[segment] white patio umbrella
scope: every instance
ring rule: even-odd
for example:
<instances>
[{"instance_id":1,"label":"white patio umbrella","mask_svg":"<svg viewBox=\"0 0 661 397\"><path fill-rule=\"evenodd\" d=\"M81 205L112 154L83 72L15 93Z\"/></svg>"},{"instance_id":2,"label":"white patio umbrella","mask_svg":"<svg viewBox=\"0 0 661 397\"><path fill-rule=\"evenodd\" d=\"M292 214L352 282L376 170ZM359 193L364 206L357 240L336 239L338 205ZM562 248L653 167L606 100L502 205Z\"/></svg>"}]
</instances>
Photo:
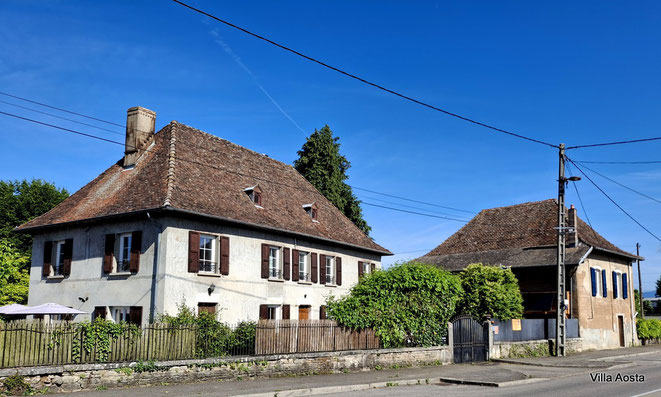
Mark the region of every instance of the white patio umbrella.
<instances>
[{"instance_id":1,"label":"white patio umbrella","mask_svg":"<svg viewBox=\"0 0 661 397\"><path fill-rule=\"evenodd\" d=\"M27 307L23 309L14 311L10 314L21 315L49 315L72 314L74 315L79 314L87 314L85 312L55 303L47 303L32 307Z\"/></svg>"},{"instance_id":2,"label":"white patio umbrella","mask_svg":"<svg viewBox=\"0 0 661 397\"><path fill-rule=\"evenodd\" d=\"M18 304L12 304L0 307L0 314L8 315L10 314L14 314L14 312L20 310L28 308L28 306L26 306Z\"/></svg>"}]
</instances>

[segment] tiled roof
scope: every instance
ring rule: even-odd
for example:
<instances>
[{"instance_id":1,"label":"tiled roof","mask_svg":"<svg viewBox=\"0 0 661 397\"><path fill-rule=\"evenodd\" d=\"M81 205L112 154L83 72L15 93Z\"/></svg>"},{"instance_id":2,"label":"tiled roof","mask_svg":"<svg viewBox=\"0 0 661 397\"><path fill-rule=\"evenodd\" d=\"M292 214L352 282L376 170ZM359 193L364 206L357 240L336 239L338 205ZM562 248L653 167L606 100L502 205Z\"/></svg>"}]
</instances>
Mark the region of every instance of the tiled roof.
<instances>
[{"instance_id":1,"label":"tiled roof","mask_svg":"<svg viewBox=\"0 0 661 397\"><path fill-rule=\"evenodd\" d=\"M467 259L483 262L492 259L505 265L525 265L525 259L534 262L548 262L545 251L529 250L533 248L554 247L557 243L557 217L558 205L555 199L541 201L483 210L458 231L419 260L429 262L448 262L452 257L460 261ZM600 235L587 224L577 217L577 229L580 245L590 246L600 250L631 258L637 257L620 249ZM509 258L513 263L507 264L505 258ZM570 252L568 248L567 254L569 259Z\"/></svg>"},{"instance_id":2,"label":"tiled roof","mask_svg":"<svg viewBox=\"0 0 661 397\"><path fill-rule=\"evenodd\" d=\"M391 254L361 231L291 166L196 129L173 121L153 136L154 143L142 156L133 169L123 169L121 160L49 212L19 227L18 230L28 231L36 228L152 209L165 208L183 211L332 241L385 254ZM256 207L243 189L258 185L262 191L262 207ZM313 221L302 206L308 203L316 203L318 210L317 222Z\"/></svg>"}]
</instances>

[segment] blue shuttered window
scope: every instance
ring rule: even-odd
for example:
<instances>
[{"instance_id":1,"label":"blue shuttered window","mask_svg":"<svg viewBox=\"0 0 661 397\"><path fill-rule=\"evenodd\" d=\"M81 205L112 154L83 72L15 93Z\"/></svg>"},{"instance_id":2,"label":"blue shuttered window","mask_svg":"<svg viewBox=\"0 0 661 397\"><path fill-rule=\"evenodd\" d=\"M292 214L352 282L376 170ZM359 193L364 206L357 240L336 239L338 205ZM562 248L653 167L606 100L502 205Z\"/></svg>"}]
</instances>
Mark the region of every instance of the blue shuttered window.
<instances>
[{"instance_id":1,"label":"blue shuttered window","mask_svg":"<svg viewBox=\"0 0 661 397\"><path fill-rule=\"evenodd\" d=\"M590 268L591 277L592 295L594 297L596 297L597 293L597 283L596 276L597 278L596 269L594 268Z\"/></svg>"},{"instance_id":2,"label":"blue shuttered window","mask_svg":"<svg viewBox=\"0 0 661 397\"><path fill-rule=\"evenodd\" d=\"M614 271L612 273L613 294L613 298L618 298L618 273Z\"/></svg>"},{"instance_id":3,"label":"blue shuttered window","mask_svg":"<svg viewBox=\"0 0 661 397\"><path fill-rule=\"evenodd\" d=\"M603 297L607 297L607 286L606 271L602 269L601 271L602 279L603 293Z\"/></svg>"},{"instance_id":4,"label":"blue shuttered window","mask_svg":"<svg viewBox=\"0 0 661 397\"><path fill-rule=\"evenodd\" d=\"M627 275L628 274L624 273L622 275L622 295L623 299L627 299L628 297L628 286Z\"/></svg>"}]
</instances>

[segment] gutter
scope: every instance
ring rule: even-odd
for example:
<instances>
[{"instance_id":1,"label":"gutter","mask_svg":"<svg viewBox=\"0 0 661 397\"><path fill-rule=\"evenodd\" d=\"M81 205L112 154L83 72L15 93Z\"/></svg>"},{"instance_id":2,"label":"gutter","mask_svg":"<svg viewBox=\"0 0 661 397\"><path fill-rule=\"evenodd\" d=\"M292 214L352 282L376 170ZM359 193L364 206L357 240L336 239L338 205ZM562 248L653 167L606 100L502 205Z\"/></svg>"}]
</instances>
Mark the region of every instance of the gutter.
<instances>
[{"instance_id":1,"label":"gutter","mask_svg":"<svg viewBox=\"0 0 661 397\"><path fill-rule=\"evenodd\" d=\"M163 225L152 217L148 211L147 216L148 220L152 222L156 227L158 232L157 237L155 244L153 258L154 256L153 263L152 279L150 295L150 313L149 322L150 324L154 322L156 318L156 300L157 294L158 274L159 252L161 244L161 239L162 233L164 229Z\"/></svg>"}]
</instances>

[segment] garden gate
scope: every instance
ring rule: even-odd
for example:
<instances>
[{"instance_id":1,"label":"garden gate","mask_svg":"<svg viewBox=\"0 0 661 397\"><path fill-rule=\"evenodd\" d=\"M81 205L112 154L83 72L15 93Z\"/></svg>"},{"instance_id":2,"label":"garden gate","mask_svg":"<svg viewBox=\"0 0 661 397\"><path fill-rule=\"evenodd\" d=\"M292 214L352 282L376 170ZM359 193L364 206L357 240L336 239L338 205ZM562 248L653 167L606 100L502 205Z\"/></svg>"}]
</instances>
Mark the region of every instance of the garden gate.
<instances>
[{"instance_id":1,"label":"garden gate","mask_svg":"<svg viewBox=\"0 0 661 397\"><path fill-rule=\"evenodd\" d=\"M467 315L462 315L455 318L451 321L453 333L453 351L454 363L463 363L487 361L488 339L488 324L485 324Z\"/></svg>"}]
</instances>

